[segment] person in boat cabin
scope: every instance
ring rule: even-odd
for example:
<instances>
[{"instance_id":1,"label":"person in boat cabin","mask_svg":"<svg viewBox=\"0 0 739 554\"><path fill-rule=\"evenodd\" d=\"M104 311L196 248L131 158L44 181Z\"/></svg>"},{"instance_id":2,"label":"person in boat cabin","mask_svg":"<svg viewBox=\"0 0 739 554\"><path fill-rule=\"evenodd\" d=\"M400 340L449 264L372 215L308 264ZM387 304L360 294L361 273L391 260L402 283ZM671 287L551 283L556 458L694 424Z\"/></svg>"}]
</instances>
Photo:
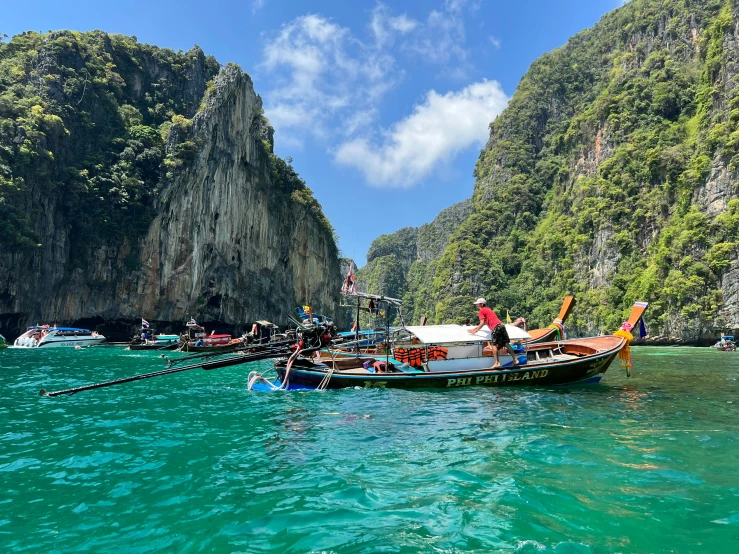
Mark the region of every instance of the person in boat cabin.
<instances>
[{"instance_id":1,"label":"person in boat cabin","mask_svg":"<svg viewBox=\"0 0 739 554\"><path fill-rule=\"evenodd\" d=\"M501 367L499 356L499 348L506 347L512 358L512 366L515 367L519 365L513 349L510 344L510 340L505 326L492 309L487 308L485 298L478 298L475 302L475 306L478 308L479 324L468 331L471 334L475 334L486 324L491 331L491 339L493 355L495 362L492 368L496 368Z\"/></svg>"}]
</instances>

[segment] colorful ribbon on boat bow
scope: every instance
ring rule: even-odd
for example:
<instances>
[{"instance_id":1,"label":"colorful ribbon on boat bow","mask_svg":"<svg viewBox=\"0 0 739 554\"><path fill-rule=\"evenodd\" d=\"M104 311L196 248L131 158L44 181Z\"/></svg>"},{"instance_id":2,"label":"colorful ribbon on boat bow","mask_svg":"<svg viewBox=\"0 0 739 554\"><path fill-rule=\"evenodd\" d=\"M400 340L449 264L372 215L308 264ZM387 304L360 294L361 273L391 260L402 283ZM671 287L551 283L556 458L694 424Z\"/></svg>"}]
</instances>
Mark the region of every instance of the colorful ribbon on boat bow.
<instances>
[{"instance_id":1,"label":"colorful ribbon on boat bow","mask_svg":"<svg viewBox=\"0 0 739 554\"><path fill-rule=\"evenodd\" d=\"M621 366L626 368L627 373L627 377L631 377L632 363L630 349L630 345L633 340L633 336L630 331L634 328L628 321L625 321L619 330L614 333L614 335L625 339L626 343L619 353L620 362Z\"/></svg>"},{"instance_id":2,"label":"colorful ribbon on boat bow","mask_svg":"<svg viewBox=\"0 0 739 554\"><path fill-rule=\"evenodd\" d=\"M547 327L556 331L557 340L563 340L565 337L564 328L563 324L561 320L555 319L552 324Z\"/></svg>"}]
</instances>

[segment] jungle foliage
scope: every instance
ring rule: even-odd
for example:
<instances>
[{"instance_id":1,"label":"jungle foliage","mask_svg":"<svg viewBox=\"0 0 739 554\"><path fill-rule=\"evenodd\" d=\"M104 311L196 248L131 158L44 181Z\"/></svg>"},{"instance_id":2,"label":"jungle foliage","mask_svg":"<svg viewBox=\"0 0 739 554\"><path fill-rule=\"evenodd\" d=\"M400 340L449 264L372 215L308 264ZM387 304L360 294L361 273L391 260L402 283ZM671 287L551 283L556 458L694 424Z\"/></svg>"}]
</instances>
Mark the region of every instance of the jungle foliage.
<instances>
[{"instance_id":1,"label":"jungle foliage","mask_svg":"<svg viewBox=\"0 0 739 554\"><path fill-rule=\"evenodd\" d=\"M17 250L39 246L38 223L43 218L51 223L59 214L46 213L55 203L50 200L61 198L61 214L70 225L72 239L113 241L145 232L152 217L152 200L166 175L192 158L195 145L185 140L166 145L172 129L186 131L203 95L205 85L192 78L195 73L203 74L206 81L216 75L220 66L213 57L206 57L198 47L184 54L139 43L135 38L98 32L83 33L63 31L46 34L25 32L0 45L0 218L5 247Z\"/></svg>"},{"instance_id":2,"label":"jungle foliage","mask_svg":"<svg viewBox=\"0 0 739 554\"><path fill-rule=\"evenodd\" d=\"M86 257L95 245L120 245L127 237L134 248L154 217L157 197L197 156L201 146L193 132L193 117L206 108L208 96L216 91L215 80L222 66L196 46L185 53L139 43L135 37L94 32L61 31L44 34L26 32L0 43L0 248L15 252L39 249L44 241L54 240L46 230L61 224L71 244L73 266L84 268L89 261ZM301 205L329 231L333 230L310 190L289 164L273 154L271 142L265 146L265 167L272 190ZM265 133L270 127L263 117Z\"/></svg>"},{"instance_id":3,"label":"jungle foliage","mask_svg":"<svg viewBox=\"0 0 739 554\"><path fill-rule=\"evenodd\" d=\"M490 126L491 137L476 163L472 214L459 221L442 255L407 273L406 305L435 322L462 321L472 316L471 300L485 295L496 309L527 316L535 326L549 324L565 294L574 293L579 301L572 323L586 332L614 331L635 299L650 301L649 318L658 332L700 334L702 329L721 326L721 280L737 254L738 245L736 171L739 164L739 89L736 41L737 8L731 0L634 0L606 15L594 28L581 32L562 47L537 59L524 77L505 111ZM725 207L717 217L700 198L708 180L730 181L732 190L723 196Z\"/></svg>"}]
</instances>

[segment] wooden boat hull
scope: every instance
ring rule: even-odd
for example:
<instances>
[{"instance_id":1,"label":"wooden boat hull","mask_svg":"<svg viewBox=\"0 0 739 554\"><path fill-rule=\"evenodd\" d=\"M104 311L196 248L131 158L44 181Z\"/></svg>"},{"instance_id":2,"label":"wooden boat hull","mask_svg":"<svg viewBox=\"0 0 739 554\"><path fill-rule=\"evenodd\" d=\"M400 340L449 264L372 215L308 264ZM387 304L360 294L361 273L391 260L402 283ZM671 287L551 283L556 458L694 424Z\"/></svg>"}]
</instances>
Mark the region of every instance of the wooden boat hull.
<instances>
[{"instance_id":1,"label":"wooden boat hull","mask_svg":"<svg viewBox=\"0 0 739 554\"><path fill-rule=\"evenodd\" d=\"M558 329L551 327L547 327L543 328L527 330L532 338L525 342L530 345L554 341L560 339ZM559 323L564 324L576 303L574 296L566 296L564 300L559 313L553 324Z\"/></svg>"},{"instance_id":2,"label":"wooden boat hull","mask_svg":"<svg viewBox=\"0 0 739 554\"><path fill-rule=\"evenodd\" d=\"M419 371L412 373L397 372L389 373L375 373L337 369L331 375L327 388L337 389L346 387L420 389L433 388L455 388L467 386L546 386L597 383L626 343L621 337L608 336L541 344L529 350L529 359L539 350L563 348L579 356L568 360L526 364L518 368L487 368L450 372L427 372ZM317 387L328 373L328 366L305 359L296 361L289 374L290 385ZM284 360L275 364L280 381L286 377Z\"/></svg>"},{"instance_id":3,"label":"wooden boat hull","mask_svg":"<svg viewBox=\"0 0 739 554\"><path fill-rule=\"evenodd\" d=\"M529 345L550 342L557 340L557 329L543 328L541 329L536 329L527 331L533 338L529 340L524 342Z\"/></svg>"},{"instance_id":4,"label":"wooden boat hull","mask_svg":"<svg viewBox=\"0 0 739 554\"><path fill-rule=\"evenodd\" d=\"M229 353L244 348L244 344L240 343L216 346L195 346L189 343L185 343L181 348L181 352L191 352L196 353L207 352L211 352L215 354L222 353Z\"/></svg>"},{"instance_id":5,"label":"wooden boat hull","mask_svg":"<svg viewBox=\"0 0 739 554\"><path fill-rule=\"evenodd\" d=\"M178 348L179 344L175 343L168 345L159 345L137 344L130 344L128 347L129 350L136 351L157 351L174 350Z\"/></svg>"}]
</instances>

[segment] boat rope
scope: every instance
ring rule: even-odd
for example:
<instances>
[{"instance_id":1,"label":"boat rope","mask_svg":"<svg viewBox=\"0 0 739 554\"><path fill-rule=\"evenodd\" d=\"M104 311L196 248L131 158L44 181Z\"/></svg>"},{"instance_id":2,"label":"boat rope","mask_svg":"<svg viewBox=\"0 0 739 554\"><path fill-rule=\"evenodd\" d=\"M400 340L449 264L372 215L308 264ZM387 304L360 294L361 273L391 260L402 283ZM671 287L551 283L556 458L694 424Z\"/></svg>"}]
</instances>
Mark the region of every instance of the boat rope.
<instances>
[{"instance_id":1,"label":"boat rope","mask_svg":"<svg viewBox=\"0 0 739 554\"><path fill-rule=\"evenodd\" d=\"M319 384L316 390L322 391L327 389L325 388L327 388L332 375L333 375L334 370L334 366L332 364L332 366L328 371Z\"/></svg>"},{"instance_id":2,"label":"boat rope","mask_svg":"<svg viewBox=\"0 0 739 554\"><path fill-rule=\"evenodd\" d=\"M282 383L278 386L273 383L261 373L257 371L250 372L247 379L247 390L253 390L253 387L259 382L261 382L268 386L272 391L287 390L289 383L289 376L292 365L297 358L303 351L298 348L295 351L287 360L285 376Z\"/></svg>"}]
</instances>

